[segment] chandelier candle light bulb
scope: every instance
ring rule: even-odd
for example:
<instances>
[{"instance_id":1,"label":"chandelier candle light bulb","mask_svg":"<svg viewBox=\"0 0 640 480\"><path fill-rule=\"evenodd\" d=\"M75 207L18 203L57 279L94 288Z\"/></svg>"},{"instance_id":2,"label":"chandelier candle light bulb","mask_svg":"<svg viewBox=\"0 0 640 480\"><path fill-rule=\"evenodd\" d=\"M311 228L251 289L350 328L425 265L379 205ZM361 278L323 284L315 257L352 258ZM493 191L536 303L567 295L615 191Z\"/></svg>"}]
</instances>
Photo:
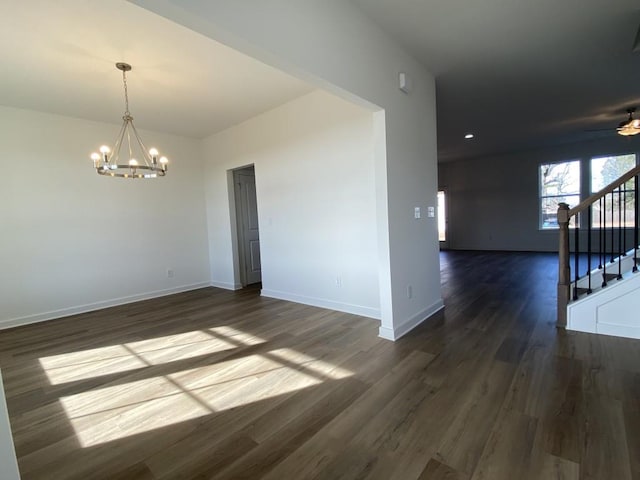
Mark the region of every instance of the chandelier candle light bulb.
<instances>
[{"instance_id":1,"label":"chandelier candle light bulb","mask_svg":"<svg viewBox=\"0 0 640 480\"><path fill-rule=\"evenodd\" d=\"M91 159L92 159L94 164L94 168L98 169L101 156L97 153L95 152L91 154Z\"/></svg>"},{"instance_id":2,"label":"chandelier candle light bulb","mask_svg":"<svg viewBox=\"0 0 640 480\"><path fill-rule=\"evenodd\" d=\"M113 150L105 144L99 148L100 154L93 152L90 157L98 174L114 177L129 178L155 178L166 175L168 160L165 156L160 157L158 166L158 158L159 152L156 148L146 149L133 123L133 118L129 111L129 103L126 73L133 68L127 63L116 63L116 68L122 72L125 101L125 111L123 117L123 123L119 134L114 144ZM124 143L131 159L125 164L120 161L120 151ZM135 150L140 161L132 157ZM138 170L149 171L148 173L137 173Z\"/></svg>"},{"instance_id":3,"label":"chandelier candle light bulb","mask_svg":"<svg viewBox=\"0 0 640 480\"><path fill-rule=\"evenodd\" d=\"M151 148L149 151L149 153L152 159L152 163L154 166L157 165L157 157L159 153L157 149L155 148Z\"/></svg>"}]
</instances>

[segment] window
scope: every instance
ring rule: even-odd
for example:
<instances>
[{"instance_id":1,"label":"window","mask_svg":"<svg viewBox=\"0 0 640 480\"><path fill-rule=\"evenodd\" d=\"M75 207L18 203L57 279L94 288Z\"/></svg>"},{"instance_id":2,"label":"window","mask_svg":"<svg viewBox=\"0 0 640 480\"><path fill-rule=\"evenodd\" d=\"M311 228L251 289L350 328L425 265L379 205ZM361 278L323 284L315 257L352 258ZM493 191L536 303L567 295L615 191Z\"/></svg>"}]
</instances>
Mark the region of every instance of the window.
<instances>
[{"instance_id":1,"label":"window","mask_svg":"<svg viewBox=\"0 0 640 480\"><path fill-rule=\"evenodd\" d=\"M540 194L540 227L543 229L553 229L558 228L557 213L559 203L566 203L573 207L580 202L580 189L581 177L580 160L566 162L543 164L539 166Z\"/></svg>"},{"instance_id":2,"label":"window","mask_svg":"<svg viewBox=\"0 0 640 480\"><path fill-rule=\"evenodd\" d=\"M636 158L635 154L601 157L592 158L590 167L591 171L591 192L595 193L608 185L636 166ZM626 188L633 189L633 181L630 180L631 186L624 185Z\"/></svg>"},{"instance_id":3,"label":"window","mask_svg":"<svg viewBox=\"0 0 640 480\"><path fill-rule=\"evenodd\" d=\"M626 227L633 227L634 219L635 191L635 178L625 183L619 194L617 193L600 202L596 202L593 207L592 226L597 227L602 223L606 227L617 226L621 224ZM636 166L636 154L621 155L592 158L590 164L591 177L590 181L592 194L597 192L611 183ZM611 206L615 212L612 219ZM619 210L619 205L625 205L623 209Z\"/></svg>"}]
</instances>

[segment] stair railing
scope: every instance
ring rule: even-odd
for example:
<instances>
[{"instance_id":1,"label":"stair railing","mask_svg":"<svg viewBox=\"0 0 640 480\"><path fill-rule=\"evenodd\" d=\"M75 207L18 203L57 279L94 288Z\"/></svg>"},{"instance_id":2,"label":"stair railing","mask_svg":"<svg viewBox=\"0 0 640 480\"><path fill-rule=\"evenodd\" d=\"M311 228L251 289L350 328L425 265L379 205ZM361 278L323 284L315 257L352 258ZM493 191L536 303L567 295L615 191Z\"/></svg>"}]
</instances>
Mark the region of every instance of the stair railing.
<instances>
[{"instance_id":1,"label":"stair railing","mask_svg":"<svg viewBox=\"0 0 640 480\"><path fill-rule=\"evenodd\" d=\"M559 229L559 265L557 299L557 326L565 328L567 324L567 306L571 300L576 300L582 295L589 294L599 285L592 285L592 258L599 260L597 269L601 274L602 282L600 287L606 287L611 280L622 278L622 260L627 254L627 230L633 228L633 271L638 272L639 232L640 228L639 215L639 186L640 164L610 184L572 208L565 203L559 203L557 218ZM633 194L633 218L629 220L627 212L629 194ZM580 240L581 232L586 232L587 247L585 252L580 250ZM570 247L570 222L574 219L573 238L573 251ZM584 275L580 276L581 258L586 261L586 270ZM594 243L592 236L595 223L597 232ZM597 244L597 251L593 251L593 243ZM581 224L582 219L586 220L586 226ZM573 273L570 265L573 256ZM633 187L627 186L633 179ZM594 207L597 211L594 216Z\"/></svg>"}]
</instances>

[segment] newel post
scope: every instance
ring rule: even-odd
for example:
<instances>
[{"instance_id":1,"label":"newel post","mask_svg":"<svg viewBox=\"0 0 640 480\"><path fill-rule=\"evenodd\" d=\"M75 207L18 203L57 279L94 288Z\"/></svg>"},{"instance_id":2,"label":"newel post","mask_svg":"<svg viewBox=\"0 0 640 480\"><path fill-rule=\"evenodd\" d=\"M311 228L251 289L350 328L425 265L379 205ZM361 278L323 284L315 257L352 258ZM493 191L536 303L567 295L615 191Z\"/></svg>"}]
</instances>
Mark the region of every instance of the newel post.
<instances>
[{"instance_id":1,"label":"newel post","mask_svg":"<svg viewBox=\"0 0 640 480\"><path fill-rule=\"evenodd\" d=\"M569 205L565 203L560 203L558 207L557 218L559 229L559 267L557 297L557 326L564 328L567 324L567 307L570 296L569 238Z\"/></svg>"}]
</instances>

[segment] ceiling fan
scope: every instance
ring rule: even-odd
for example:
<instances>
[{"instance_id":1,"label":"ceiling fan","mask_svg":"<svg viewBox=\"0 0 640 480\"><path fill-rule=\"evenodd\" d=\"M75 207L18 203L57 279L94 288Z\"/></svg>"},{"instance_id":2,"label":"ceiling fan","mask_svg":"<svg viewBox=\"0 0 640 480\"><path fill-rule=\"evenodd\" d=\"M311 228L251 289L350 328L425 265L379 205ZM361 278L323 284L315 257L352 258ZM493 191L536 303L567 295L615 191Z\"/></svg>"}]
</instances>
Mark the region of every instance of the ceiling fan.
<instances>
[{"instance_id":1,"label":"ceiling fan","mask_svg":"<svg viewBox=\"0 0 640 480\"><path fill-rule=\"evenodd\" d=\"M633 115L636 109L634 108L628 108L627 112L629 116L627 120L620 123L617 129L617 134L625 136L631 136L635 135L640 134L640 119L634 119Z\"/></svg>"},{"instance_id":2,"label":"ceiling fan","mask_svg":"<svg viewBox=\"0 0 640 480\"><path fill-rule=\"evenodd\" d=\"M615 129L618 134L624 136L632 136L640 134L640 119L634 118L634 114L636 111L636 107L631 107L626 110L628 117L627 119L619 123L619 126ZM608 128L604 129L597 129L585 130L590 132L605 131L610 131L615 130L612 128Z\"/></svg>"}]
</instances>

